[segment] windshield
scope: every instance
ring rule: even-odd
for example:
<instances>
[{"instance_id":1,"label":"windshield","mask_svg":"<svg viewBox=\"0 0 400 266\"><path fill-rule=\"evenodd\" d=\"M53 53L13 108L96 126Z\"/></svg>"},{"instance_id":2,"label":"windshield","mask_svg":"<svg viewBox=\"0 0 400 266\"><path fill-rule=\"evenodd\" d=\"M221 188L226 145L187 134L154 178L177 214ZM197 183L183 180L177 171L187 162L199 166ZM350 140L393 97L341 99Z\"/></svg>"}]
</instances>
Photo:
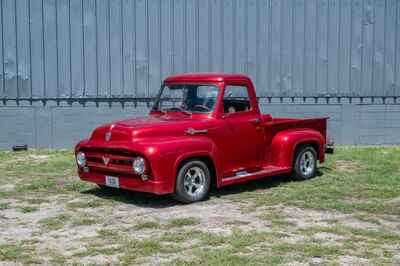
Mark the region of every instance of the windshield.
<instances>
[{"instance_id":1,"label":"windshield","mask_svg":"<svg viewBox=\"0 0 400 266\"><path fill-rule=\"evenodd\" d=\"M163 85L160 93L158 98L155 103L154 110L158 110L163 112L174 111L178 111L186 113L208 113L213 111L217 100L218 90L217 86L211 85L192 85L175 84L173 85Z\"/></svg>"}]
</instances>

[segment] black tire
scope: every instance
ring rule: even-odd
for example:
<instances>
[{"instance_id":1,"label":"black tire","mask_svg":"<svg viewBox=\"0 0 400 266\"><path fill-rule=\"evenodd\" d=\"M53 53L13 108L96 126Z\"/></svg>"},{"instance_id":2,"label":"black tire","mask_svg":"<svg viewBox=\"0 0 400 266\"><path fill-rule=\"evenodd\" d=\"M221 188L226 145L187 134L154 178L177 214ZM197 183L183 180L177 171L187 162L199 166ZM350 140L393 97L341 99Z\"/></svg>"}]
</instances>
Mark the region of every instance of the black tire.
<instances>
[{"instance_id":1,"label":"black tire","mask_svg":"<svg viewBox=\"0 0 400 266\"><path fill-rule=\"evenodd\" d=\"M317 153L314 148L310 145L303 145L296 149L292 175L294 179L300 181L309 179L315 176L316 175L317 165Z\"/></svg>"},{"instance_id":2,"label":"black tire","mask_svg":"<svg viewBox=\"0 0 400 266\"><path fill-rule=\"evenodd\" d=\"M177 175L175 187L175 191L173 196L177 201L185 203L189 203L204 200L208 195L210 187L210 181L211 177L210 172L207 166L204 162L197 160L190 160L183 164L179 171ZM203 184L202 187L196 183ZM199 189L193 187L198 185ZM191 178L192 175L192 181L188 182ZM193 179L193 176L199 176L197 177ZM187 182L185 184L185 178ZM199 181L203 180L203 182Z\"/></svg>"}]
</instances>

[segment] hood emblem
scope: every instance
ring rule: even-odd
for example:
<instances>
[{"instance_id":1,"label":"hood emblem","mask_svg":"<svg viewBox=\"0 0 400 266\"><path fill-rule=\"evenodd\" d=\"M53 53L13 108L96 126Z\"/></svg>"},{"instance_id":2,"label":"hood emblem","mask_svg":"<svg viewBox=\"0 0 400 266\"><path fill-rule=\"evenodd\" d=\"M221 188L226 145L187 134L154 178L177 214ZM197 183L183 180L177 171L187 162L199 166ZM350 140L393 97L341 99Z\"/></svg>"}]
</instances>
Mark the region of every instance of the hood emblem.
<instances>
[{"instance_id":1,"label":"hood emblem","mask_svg":"<svg viewBox=\"0 0 400 266\"><path fill-rule=\"evenodd\" d=\"M110 160L110 158L103 156L102 158L105 166L107 166L109 164Z\"/></svg>"},{"instance_id":2,"label":"hood emblem","mask_svg":"<svg viewBox=\"0 0 400 266\"><path fill-rule=\"evenodd\" d=\"M208 130L206 129L201 129L197 130L192 128L189 128L185 130L185 134L189 135L202 134L207 134L208 132Z\"/></svg>"},{"instance_id":3,"label":"hood emblem","mask_svg":"<svg viewBox=\"0 0 400 266\"><path fill-rule=\"evenodd\" d=\"M108 132L106 132L105 135L105 141L110 141L112 134L110 131Z\"/></svg>"}]
</instances>

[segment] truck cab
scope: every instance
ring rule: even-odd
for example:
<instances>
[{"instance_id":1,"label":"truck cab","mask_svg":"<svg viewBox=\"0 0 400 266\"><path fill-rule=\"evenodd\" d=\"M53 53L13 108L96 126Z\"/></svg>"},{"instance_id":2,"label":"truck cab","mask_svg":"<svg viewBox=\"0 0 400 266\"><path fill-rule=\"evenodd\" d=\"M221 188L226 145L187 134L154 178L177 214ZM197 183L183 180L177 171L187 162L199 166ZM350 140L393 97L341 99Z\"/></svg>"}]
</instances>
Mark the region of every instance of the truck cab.
<instances>
[{"instance_id":1,"label":"truck cab","mask_svg":"<svg viewBox=\"0 0 400 266\"><path fill-rule=\"evenodd\" d=\"M90 138L82 141L75 148L80 179L98 183L103 189L108 186L160 194L173 194L176 199L183 202L191 202L201 200L206 198L211 185L218 187L284 173L292 173L294 178L302 180L309 179L315 175L317 162L324 163L326 142L326 118L299 119L289 118L274 118L269 114L261 114L253 84L248 76L241 74L211 73L195 73L170 76L164 80L149 116L113 122L96 128Z\"/></svg>"}]
</instances>

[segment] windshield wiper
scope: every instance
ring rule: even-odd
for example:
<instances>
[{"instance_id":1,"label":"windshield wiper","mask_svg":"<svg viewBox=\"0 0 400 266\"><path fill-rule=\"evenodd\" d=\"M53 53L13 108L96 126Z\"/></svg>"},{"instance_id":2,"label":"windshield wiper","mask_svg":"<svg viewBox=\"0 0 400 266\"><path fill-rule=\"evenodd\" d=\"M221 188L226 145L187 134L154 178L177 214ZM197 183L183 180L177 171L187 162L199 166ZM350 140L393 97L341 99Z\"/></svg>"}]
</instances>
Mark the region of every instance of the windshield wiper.
<instances>
[{"instance_id":1,"label":"windshield wiper","mask_svg":"<svg viewBox=\"0 0 400 266\"><path fill-rule=\"evenodd\" d=\"M163 110L167 112L170 111L179 111L187 115L191 116L192 114L192 113L188 111L181 107L170 107L172 108L165 109Z\"/></svg>"}]
</instances>

